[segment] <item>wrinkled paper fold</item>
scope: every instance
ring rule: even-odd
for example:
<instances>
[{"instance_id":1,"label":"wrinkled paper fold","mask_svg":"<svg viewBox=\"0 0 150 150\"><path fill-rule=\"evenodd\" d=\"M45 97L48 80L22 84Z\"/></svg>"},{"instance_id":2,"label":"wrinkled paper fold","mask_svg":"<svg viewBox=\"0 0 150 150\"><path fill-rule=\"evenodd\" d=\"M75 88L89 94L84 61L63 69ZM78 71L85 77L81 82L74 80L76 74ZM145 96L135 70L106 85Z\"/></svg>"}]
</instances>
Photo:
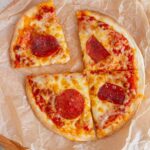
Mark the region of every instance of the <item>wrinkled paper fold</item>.
<instances>
[{"instance_id":1,"label":"wrinkled paper fold","mask_svg":"<svg viewBox=\"0 0 150 150\"><path fill-rule=\"evenodd\" d=\"M12 139L26 147L30 148L32 150L105 150L121 150L119 149L130 150L136 149L143 150L141 149L150 150L150 83L150 23L149 25L150 17L150 1L146 0L73 0L54 0L56 8L56 12L64 31L68 46L71 53L71 59L66 65L54 65L36 68L20 69L14 69L10 66L9 47L16 23L22 14L28 9L41 1L39 0L0 0L0 77L0 134ZM24 79L26 75L44 73L58 73L70 71L73 72L82 71L83 65L77 30L77 21L75 15L75 11L79 9L89 9L104 13L111 16L121 24L125 28L129 31L137 43L143 55L145 64L146 76L146 82L145 97L142 104L135 117L120 130L111 136L108 137L101 140L97 140L93 142L72 142L46 129L34 115L27 101L24 85Z\"/></svg>"}]
</instances>

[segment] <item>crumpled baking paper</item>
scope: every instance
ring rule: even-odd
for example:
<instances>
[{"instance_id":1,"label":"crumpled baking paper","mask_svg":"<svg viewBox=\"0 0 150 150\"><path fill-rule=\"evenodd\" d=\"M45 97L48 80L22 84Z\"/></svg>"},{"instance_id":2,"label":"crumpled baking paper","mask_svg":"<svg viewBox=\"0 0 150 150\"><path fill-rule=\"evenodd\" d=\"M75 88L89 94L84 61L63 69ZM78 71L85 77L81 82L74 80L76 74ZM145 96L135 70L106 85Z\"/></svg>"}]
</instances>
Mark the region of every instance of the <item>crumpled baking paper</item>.
<instances>
[{"instance_id":1,"label":"crumpled baking paper","mask_svg":"<svg viewBox=\"0 0 150 150\"><path fill-rule=\"evenodd\" d=\"M42 67L23 69L14 69L10 66L9 47L16 23L23 13L28 9L41 1L39 0L0 0L0 134L1 134L15 141L32 150L105 150L150 150L150 71L150 23L149 25L150 17L150 0L54 0L57 15L62 25L71 55L71 61L64 65L53 65ZM75 15L75 11L79 9L86 9L95 10L109 15L119 22L122 26L128 30L137 43L143 55L145 64L146 76L146 82L145 97L141 106L134 118L120 130L111 136L106 138L90 142L72 142L50 131L44 127L34 115L27 101L24 85L24 79L26 75L45 73L58 73L70 71L71 72L80 72L83 68L83 64L81 56L81 48L80 48L77 30L77 23Z\"/></svg>"}]
</instances>

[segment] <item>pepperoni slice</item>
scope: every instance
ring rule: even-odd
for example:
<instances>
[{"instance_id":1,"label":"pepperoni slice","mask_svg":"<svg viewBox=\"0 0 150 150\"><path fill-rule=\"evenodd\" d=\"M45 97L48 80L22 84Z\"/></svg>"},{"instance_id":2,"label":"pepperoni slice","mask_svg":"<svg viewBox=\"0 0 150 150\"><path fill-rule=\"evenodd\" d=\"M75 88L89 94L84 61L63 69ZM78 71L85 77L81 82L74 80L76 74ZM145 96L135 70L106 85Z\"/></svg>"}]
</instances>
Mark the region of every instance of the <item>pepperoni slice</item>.
<instances>
[{"instance_id":1,"label":"pepperoni slice","mask_svg":"<svg viewBox=\"0 0 150 150\"><path fill-rule=\"evenodd\" d=\"M125 92L123 88L117 85L109 83L104 84L99 90L98 95L98 96L100 100L106 100L115 104L121 104L119 105L123 104L123 103L125 99Z\"/></svg>"},{"instance_id":2,"label":"pepperoni slice","mask_svg":"<svg viewBox=\"0 0 150 150\"><path fill-rule=\"evenodd\" d=\"M109 53L97 39L92 35L88 40L86 44L86 47L88 55L95 61L93 62L97 62L96 63L102 60L107 58L110 54Z\"/></svg>"},{"instance_id":3,"label":"pepperoni slice","mask_svg":"<svg viewBox=\"0 0 150 150\"><path fill-rule=\"evenodd\" d=\"M55 102L55 106L57 111L63 118L68 119L74 119L78 117L80 115L81 115L84 109L84 99L83 97L77 90L73 89L68 89L66 90L62 93L56 97Z\"/></svg>"},{"instance_id":4,"label":"pepperoni slice","mask_svg":"<svg viewBox=\"0 0 150 150\"><path fill-rule=\"evenodd\" d=\"M47 57L59 51L60 50L60 46L58 42L54 36L50 35L42 35L37 33L33 33L31 36L31 42L30 40L32 54L38 57Z\"/></svg>"}]
</instances>

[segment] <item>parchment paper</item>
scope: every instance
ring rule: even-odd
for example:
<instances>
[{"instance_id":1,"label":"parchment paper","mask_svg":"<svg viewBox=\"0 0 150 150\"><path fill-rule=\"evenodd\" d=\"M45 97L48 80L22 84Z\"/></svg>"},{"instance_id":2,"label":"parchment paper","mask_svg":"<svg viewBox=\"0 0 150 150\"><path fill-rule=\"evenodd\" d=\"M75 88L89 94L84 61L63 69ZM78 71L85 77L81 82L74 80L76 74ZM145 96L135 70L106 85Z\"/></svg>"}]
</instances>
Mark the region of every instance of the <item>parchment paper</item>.
<instances>
[{"instance_id":1,"label":"parchment paper","mask_svg":"<svg viewBox=\"0 0 150 150\"><path fill-rule=\"evenodd\" d=\"M22 14L28 9L40 1L41 0L0 0L0 133L9 138L16 141L32 150L122 150L150 150L150 75L150 23L149 25L150 17L150 0L72 0L54 0L56 8L57 15L63 27L65 35L71 54L71 61L65 65L53 65L45 67L24 69L14 69L10 67L9 52L9 48L15 25ZM77 31L77 23L75 13L76 9L86 9L95 10L110 15L115 19L125 28L129 31L136 41L144 57L146 74L146 83L145 98L138 112L131 122L127 124L120 130L111 136L103 139L92 142L72 142L46 129L34 115L27 101L24 86L24 80L25 76L30 74L51 73L56 73L69 71L73 72L82 71L83 65L81 57L81 53Z\"/></svg>"}]
</instances>

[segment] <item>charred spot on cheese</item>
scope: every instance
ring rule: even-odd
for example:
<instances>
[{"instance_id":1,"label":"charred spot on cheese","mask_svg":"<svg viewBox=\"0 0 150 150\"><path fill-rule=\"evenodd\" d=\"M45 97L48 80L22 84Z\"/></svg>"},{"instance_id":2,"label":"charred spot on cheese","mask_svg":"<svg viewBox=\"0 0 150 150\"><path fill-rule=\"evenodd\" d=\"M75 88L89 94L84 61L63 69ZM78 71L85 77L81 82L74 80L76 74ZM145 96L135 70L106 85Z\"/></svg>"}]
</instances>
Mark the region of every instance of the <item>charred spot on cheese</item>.
<instances>
[{"instance_id":1,"label":"charred spot on cheese","mask_svg":"<svg viewBox=\"0 0 150 150\"><path fill-rule=\"evenodd\" d=\"M122 105L124 103L125 97L125 92L124 88L121 87L117 85L109 83L105 83L102 87L100 87L98 94L99 99L101 100L105 100L113 103L116 104Z\"/></svg>"},{"instance_id":2,"label":"charred spot on cheese","mask_svg":"<svg viewBox=\"0 0 150 150\"><path fill-rule=\"evenodd\" d=\"M77 90L73 89L68 89L64 91L61 94L56 97L55 102L55 106L57 111L63 118L68 119L74 119L81 115L84 109L84 99L83 97Z\"/></svg>"},{"instance_id":3,"label":"charred spot on cheese","mask_svg":"<svg viewBox=\"0 0 150 150\"><path fill-rule=\"evenodd\" d=\"M30 46L32 54L38 57L47 57L51 55L55 54L60 50L60 46L57 40L54 36L50 35L45 35L37 33L32 33L31 37Z\"/></svg>"},{"instance_id":4,"label":"charred spot on cheese","mask_svg":"<svg viewBox=\"0 0 150 150\"><path fill-rule=\"evenodd\" d=\"M96 39L94 35L92 35L87 41L86 45L86 49L88 54L94 62L98 63L99 62L102 60L106 59L109 55L110 56L109 52L105 49L101 43Z\"/></svg>"}]
</instances>

